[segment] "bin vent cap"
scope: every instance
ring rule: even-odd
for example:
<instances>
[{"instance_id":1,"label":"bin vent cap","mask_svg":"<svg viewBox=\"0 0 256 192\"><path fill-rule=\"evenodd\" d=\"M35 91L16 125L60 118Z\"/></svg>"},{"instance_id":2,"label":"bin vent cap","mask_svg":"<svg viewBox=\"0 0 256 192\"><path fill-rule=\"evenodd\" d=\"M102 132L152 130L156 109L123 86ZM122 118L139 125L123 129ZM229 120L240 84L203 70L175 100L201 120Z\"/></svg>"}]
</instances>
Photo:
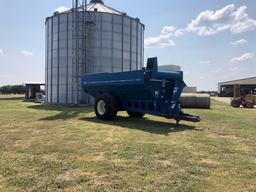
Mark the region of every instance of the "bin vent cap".
<instances>
[{"instance_id":1,"label":"bin vent cap","mask_svg":"<svg viewBox=\"0 0 256 192\"><path fill-rule=\"evenodd\" d=\"M105 3L101 0L91 0L90 3L98 3L103 4Z\"/></svg>"}]
</instances>

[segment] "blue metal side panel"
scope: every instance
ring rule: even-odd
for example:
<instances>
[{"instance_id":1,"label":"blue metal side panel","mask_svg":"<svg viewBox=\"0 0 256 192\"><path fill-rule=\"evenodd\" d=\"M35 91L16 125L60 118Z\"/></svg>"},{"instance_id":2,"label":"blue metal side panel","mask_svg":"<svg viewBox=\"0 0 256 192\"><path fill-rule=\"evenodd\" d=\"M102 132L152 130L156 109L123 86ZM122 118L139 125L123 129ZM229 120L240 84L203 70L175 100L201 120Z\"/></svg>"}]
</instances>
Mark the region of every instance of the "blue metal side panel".
<instances>
[{"instance_id":1,"label":"blue metal side panel","mask_svg":"<svg viewBox=\"0 0 256 192\"><path fill-rule=\"evenodd\" d=\"M179 71L181 72L171 71L162 71L160 70L156 72L152 75L159 79L165 79L178 80L178 79L183 81L183 72Z\"/></svg>"},{"instance_id":2,"label":"blue metal side panel","mask_svg":"<svg viewBox=\"0 0 256 192\"><path fill-rule=\"evenodd\" d=\"M143 84L144 82L144 71L142 70L140 71L125 72L117 73L106 73L92 74L84 75L86 76L82 77L83 87L85 90L90 89L90 87L99 86L103 86L122 85L120 86L135 84Z\"/></svg>"}]
</instances>

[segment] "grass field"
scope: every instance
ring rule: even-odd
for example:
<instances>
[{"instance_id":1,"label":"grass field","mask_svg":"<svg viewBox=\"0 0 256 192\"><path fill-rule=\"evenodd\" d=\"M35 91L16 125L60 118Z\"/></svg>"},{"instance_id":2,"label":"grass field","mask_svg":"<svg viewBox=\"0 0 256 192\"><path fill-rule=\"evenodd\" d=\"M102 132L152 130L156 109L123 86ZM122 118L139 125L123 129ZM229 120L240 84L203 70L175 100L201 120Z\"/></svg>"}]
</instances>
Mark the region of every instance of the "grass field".
<instances>
[{"instance_id":1,"label":"grass field","mask_svg":"<svg viewBox=\"0 0 256 192\"><path fill-rule=\"evenodd\" d=\"M256 191L256 110L240 109L232 109L226 104L214 101L211 110L186 110L186 112L200 115L203 120L198 124L183 122L180 127L175 126L175 121L149 116L142 120L128 118L126 113L119 113L119 121L103 122L96 119L92 108L75 108L49 107L31 103L24 103L11 97L7 98L0 96L0 191L69 191L96 191L100 192L107 191L150 191L154 192L189 191L234 192Z\"/></svg>"}]
</instances>

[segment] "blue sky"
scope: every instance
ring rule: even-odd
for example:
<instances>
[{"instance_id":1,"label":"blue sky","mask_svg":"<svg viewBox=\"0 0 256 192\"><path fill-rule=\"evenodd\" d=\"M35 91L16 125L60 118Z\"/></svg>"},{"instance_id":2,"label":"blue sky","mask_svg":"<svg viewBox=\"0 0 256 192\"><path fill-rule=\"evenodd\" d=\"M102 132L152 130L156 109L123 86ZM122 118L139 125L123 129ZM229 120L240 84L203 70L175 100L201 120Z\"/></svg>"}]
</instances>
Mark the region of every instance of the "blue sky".
<instances>
[{"instance_id":1,"label":"blue sky","mask_svg":"<svg viewBox=\"0 0 256 192\"><path fill-rule=\"evenodd\" d=\"M256 4L256 0L225 1L213 0L209 1L201 0L181 0L177 1L163 0L154 1L142 0L138 1L132 0L128 1L120 0L106 0L105 3L114 8L127 13L131 16L140 18L146 27L145 34L145 61L147 57L158 56L160 65L171 64L181 65L184 72L186 84L193 86L197 86L199 90L216 90L218 82L239 78L243 78L256 76L256 14L255 10ZM1 0L0 3L0 85L11 84L18 84L30 81L44 81L44 40L44 22L46 17L51 15L58 7L71 7L71 0Z\"/></svg>"}]
</instances>

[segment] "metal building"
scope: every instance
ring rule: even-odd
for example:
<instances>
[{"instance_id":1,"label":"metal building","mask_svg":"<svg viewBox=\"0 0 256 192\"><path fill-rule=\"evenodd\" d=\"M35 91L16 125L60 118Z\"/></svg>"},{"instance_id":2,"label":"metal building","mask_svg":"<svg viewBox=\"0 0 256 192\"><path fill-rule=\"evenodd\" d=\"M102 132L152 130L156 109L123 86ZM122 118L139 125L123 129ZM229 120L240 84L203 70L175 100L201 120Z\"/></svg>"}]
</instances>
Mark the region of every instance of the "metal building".
<instances>
[{"instance_id":1,"label":"metal building","mask_svg":"<svg viewBox=\"0 0 256 192\"><path fill-rule=\"evenodd\" d=\"M45 84L42 82L28 82L26 83L25 84L25 101L32 101L32 102L36 100L36 97L37 93L42 93L42 95L45 91Z\"/></svg>"},{"instance_id":2,"label":"metal building","mask_svg":"<svg viewBox=\"0 0 256 192\"><path fill-rule=\"evenodd\" d=\"M181 66L177 65L161 65L163 66L158 66L159 70L168 71L181 71ZM197 87L186 87L184 88L182 93L197 93Z\"/></svg>"},{"instance_id":3,"label":"metal building","mask_svg":"<svg viewBox=\"0 0 256 192\"><path fill-rule=\"evenodd\" d=\"M80 79L81 75L88 73L111 72L118 72L135 70L143 67L144 55L144 26L138 18L133 18L124 13L107 6L100 0L91 0L88 5L72 6L74 8L61 13L56 12L53 16L46 18L46 102L57 104L85 104L90 102L90 98L82 91Z\"/></svg>"},{"instance_id":4,"label":"metal building","mask_svg":"<svg viewBox=\"0 0 256 192\"><path fill-rule=\"evenodd\" d=\"M223 82L219 83L218 86L218 92L219 96L224 97L233 97L239 93L256 94L256 77L250 77L252 78L240 79L231 81Z\"/></svg>"}]
</instances>

